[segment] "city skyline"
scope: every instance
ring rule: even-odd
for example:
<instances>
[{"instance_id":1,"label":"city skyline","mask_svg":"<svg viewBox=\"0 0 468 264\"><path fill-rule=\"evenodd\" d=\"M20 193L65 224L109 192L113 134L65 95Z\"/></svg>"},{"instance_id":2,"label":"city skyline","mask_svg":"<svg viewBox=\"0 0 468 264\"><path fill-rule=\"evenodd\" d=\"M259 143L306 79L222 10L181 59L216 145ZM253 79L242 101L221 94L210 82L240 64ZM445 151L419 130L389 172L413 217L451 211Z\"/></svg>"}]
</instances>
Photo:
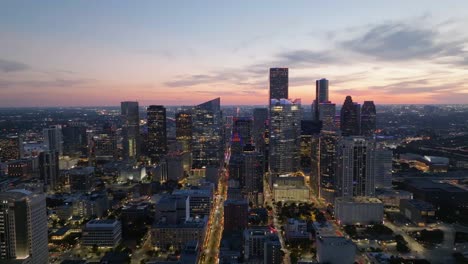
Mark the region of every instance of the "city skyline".
<instances>
[{"instance_id":1,"label":"city skyline","mask_svg":"<svg viewBox=\"0 0 468 264\"><path fill-rule=\"evenodd\" d=\"M29 1L9 1L1 4L0 13L0 107L46 106L116 106L122 101L139 101L141 105L159 104L168 105L192 105L220 96L224 105L268 105L268 68L281 67L289 68L289 99L301 98L304 105L310 105L315 97L315 80L325 78L330 81L330 101L340 103L349 94L356 101L374 100L378 104L397 104L468 103L468 55L463 25L467 23L468 3L460 1L423 1L388 3L375 3L368 1L359 4L336 0L321 6L305 1L289 3L260 1L246 5L224 2L207 1L202 3L160 2L141 2L137 6L123 1L95 3L46 1L40 4ZM271 17L280 18L272 22Z\"/></svg>"}]
</instances>

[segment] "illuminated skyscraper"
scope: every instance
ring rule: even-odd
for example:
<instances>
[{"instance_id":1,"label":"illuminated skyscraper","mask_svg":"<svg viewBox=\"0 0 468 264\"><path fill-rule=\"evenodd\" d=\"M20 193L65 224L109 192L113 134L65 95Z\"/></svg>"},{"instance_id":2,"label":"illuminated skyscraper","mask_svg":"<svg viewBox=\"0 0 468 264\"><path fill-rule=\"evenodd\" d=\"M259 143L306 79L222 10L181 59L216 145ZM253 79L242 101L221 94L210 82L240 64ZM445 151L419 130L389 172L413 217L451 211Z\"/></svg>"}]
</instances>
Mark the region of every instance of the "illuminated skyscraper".
<instances>
[{"instance_id":1,"label":"illuminated skyscraper","mask_svg":"<svg viewBox=\"0 0 468 264\"><path fill-rule=\"evenodd\" d=\"M372 140L368 140L362 137L345 137L340 140L336 147L336 157L337 167L335 179L337 197L370 196L375 196L375 166L376 162L375 155L375 142Z\"/></svg>"},{"instance_id":2,"label":"illuminated skyscraper","mask_svg":"<svg viewBox=\"0 0 468 264\"><path fill-rule=\"evenodd\" d=\"M335 130L336 129L335 122L336 109L336 105L330 102L323 102L325 103L321 103L318 105L319 109L319 120L322 121L322 130L331 131Z\"/></svg>"},{"instance_id":3,"label":"illuminated skyscraper","mask_svg":"<svg viewBox=\"0 0 468 264\"><path fill-rule=\"evenodd\" d=\"M192 119L192 115L190 112L186 111L181 111L176 114L176 140L181 143L183 152L184 151L190 151L191 153L192 137L192 132L193 126Z\"/></svg>"},{"instance_id":4,"label":"illuminated skyscraper","mask_svg":"<svg viewBox=\"0 0 468 264\"><path fill-rule=\"evenodd\" d=\"M59 156L63 156L63 146L62 127L59 125L54 125L47 128L46 127L43 131L44 142L45 148L48 151L58 152Z\"/></svg>"},{"instance_id":5,"label":"illuminated skyscraper","mask_svg":"<svg viewBox=\"0 0 468 264\"><path fill-rule=\"evenodd\" d=\"M300 100L293 101L286 99L272 99L270 108L269 139L269 169L271 173L280 174L293 172L297 171L299 167L300 149L301 121L301 109Z\"/></svg>"},{"instance_id":6,"label":"illuminated skyscraper","mask_svg":"<svg viewBox=\"0 0 468 264\"><path fill-rule=\"evenodd\" d=\"M16 160L20 158L22 155L22 149L23 149L21 137L17 136L0 136L0 161Z\"/></svg>"},{"instance_id":7,"label":"illuminated skyscraper","mask_svg":"<svg viewBox=\"0 0 468 264\"><path fill-rule=\"evenodd\" d=\"M340 127L343 136L355 136L360 135L360 105L353 102L351 96L347 96L341 109Z\"/></svg>"},{"instance_id":8,"label":"illuminated skyscraper","mask_svg":"<svg viewBox=\"0 0 468 264\"><path fill-rule=\"evenodd\" d=\"M364 101L364 103L361 110L361 131L362 135L367 136L371 136L375 133L376 127L376 109L373 101Z\"/></svg>"},{"instance_id":9,"label":"illuminated skyscraper","mask_svg":"<svg viewBox=\"0 0 468 264\"><path fill-rule=\"evenodd\" d=\"M337 145L340 139L340 137L338 133L330 131L324 131L320 134L319 141L319 184L318 182L319 190L318 194L320 198L324 199L328 203L334 203L336 184L336 157Z\"/></svg>"},{"instance_id":10,"label":"illuminated skyscraper","mask_svg":"<svg viewBox=\"0 0 468 264\"><path fill-rule=\"evenodd\" d=\"M41 264L48 263L48 231L45 194L32 193L24 189L22 190L12 190L0 193L0 263L22 263Z\"/></svg>"},{"instance_id":11,"label":"illuminated skyscraper","mask_svg":"<svg viewBox=\"0 0 468 264\"><path fill-rule=\"evenodd\" d=\"M219 167L223 151L222 119L222 116L220 108L220 97L201 104L194 107L192 117L193 124L192 145L193 168L199 169L210 166L211 167Z\"/></svg>"},{"instance_id":12,"label":"illuminated skyscraper","mask_svg":"<svg viewBox=\"0 0 468 264\"><path fill-rule=\"evenodd\" d=\"M319 104L327 102L329 101L329 88L328 90L329 85L329 81L326 79L319 79L321 80L316 80L316 97L314 102L315 104L313 109L314 111L314 120L319 120L320 114L319 115L320 109Z\"/></svg>"},{"instance_id":13,"label":"illuminated skyscraper","mask_svg":"<svg viewBox=\"0 0 468 264\"><path fill-rule=\"evenodd\" d=\"M134 160L138 159L140 151L139 118L139 107L138 102L133 102L127 101L125 102L121 102L121 113L123 125L122 127L123 143L122 141L123 149L123 158L126 160Z\"/></svg>"},{"instance_id":14,"label":"illuminated skyscraper","mask_svg":"<svg viewBox=\"0 0 468 264\"><path fill-rule=\"evenodd\" d=\"M155 162L159 162L162 157L167 153L167 141L166 118L166 108L160 105L152 105L147 108L147 115L148 137L148 155L153 163Z\"/></svg>"},{"instance_id":15,"label":"illuminated skyscraper","mask_svg":"<svg viewBox=\"0 0 468 264\"><path fill-rule=\"evenodd\" d=\"M269 94L270 104L272 99L288 99L288 68L270 68L269 78L270 86L270 96Z\"/></svg>"}]
</instances>

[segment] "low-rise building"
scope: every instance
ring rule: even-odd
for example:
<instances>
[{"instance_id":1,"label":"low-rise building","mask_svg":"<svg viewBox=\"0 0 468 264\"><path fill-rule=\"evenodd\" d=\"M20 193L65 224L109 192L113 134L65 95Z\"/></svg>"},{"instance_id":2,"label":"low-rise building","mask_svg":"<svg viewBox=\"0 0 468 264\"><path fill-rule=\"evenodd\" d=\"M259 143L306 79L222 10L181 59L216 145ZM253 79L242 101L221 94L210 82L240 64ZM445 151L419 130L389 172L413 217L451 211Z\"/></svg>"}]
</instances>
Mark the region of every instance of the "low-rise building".
<instances>
[{"instance_id":1,"label":"low-rise building","mask_svg":"<svg viewBox=\"0 0 468 264\"><path fill-rule=\"evenodd\" d=\"M377 198L383 202L384 206L395 207L399 207L400 203L400 200L405 199L413 199L413 196L411 192L406 191L402 190L384 189L376 189L376 194Z\"/></svg>"},{"instance_id":2,"label":"low-rise building","mask_svg":"<svg viewBox=\"0 0 468 264\"><path fill-rule=\"evenodd\" d=\"M319 236L316 240L317 254L317 258L319 263L340 264L353 264L355 261L356 250L356 246L351 240L346 238L342 236Z\"/></svg>"},{"instance_id":3,"label":"low-rise building","mask_svg":"<svg viewBox=\"0 0 468 264\"><path fill-rule=\"evenodd\" d=\"M433 221L435 218L435 209L432 204L420 200L410 199L401 199L400 202L400 213L402 214L411 221L419 226L423 226L427 223Z\"/></svg>"},{"instance_id":4,"label":"low-rise building","mask_svg":"<svg viewBox=\"0 0 468 264\"><path fill-rule=\"evenodd\" d=\"M282 202L293 201L306 202L310 200L310 192L309 188L304 186L300 187L290 186L273 186L273 194L275 201L284 201Z\"/></svg>"},{"instance_id":5,"label":"low-rise building","mask_svg":"<svg viewBox=\"0 0 468 264\"><path fill-rule=\"evenodd\" d=\"M164 249L172 248L177 250L181 250L187 242L195 240L201 243L203 242L205 233L206 225L208 218L206 217L202 219L195 219L191 218L183 223L178 224L174 224L158 223L153 226L152 231L152 235L153 243L156 247Z\"/></svg>"},{"instance_id":6,"label":"low-rise building","mask_svg":"<svg viewBox=\"0 0 468 264\"><path fill-rule=\"evenodd\" d=\"M367 225L371 224L380 223L383 221L384 209L383 203L379 199L370 197L339 197L335 199L335 207L334 209L335 217L340 225Z\"/></svg>"},{"instance_id":7,"label":"low-rise building","mask_svg":"<svg viewBox=\"0 0 468 264\"><path fill-rule=\"evenodd\" d=\"M289 218L287 222L285 230L287 240L295 240L306 239L310 239L310 232L307 231L307 222L303 220L293 219L295 218Z\"/></svg>"},{"instance_id":8,"label":"low-rise building","mask_svg":"<svg viewBox=\"0 0 468 264\"><path fill-rule=\"evenodd\" d=\"M95 245L99 247L108 248L114 248L119 245L122 239L122 229L120 221L113 219L107 220L92 220L87 223L83 229L82 234L82 246L91 247Z\"/></svg>"}]
</instances>

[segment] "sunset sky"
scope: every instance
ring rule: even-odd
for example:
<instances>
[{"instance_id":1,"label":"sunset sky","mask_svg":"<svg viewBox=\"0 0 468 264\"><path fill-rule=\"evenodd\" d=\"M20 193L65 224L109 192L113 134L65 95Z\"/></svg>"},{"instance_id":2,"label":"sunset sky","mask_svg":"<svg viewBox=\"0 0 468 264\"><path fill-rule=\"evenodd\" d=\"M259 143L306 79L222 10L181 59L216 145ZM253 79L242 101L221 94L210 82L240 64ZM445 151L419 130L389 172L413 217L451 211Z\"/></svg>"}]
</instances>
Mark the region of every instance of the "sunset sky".
<instances>
[{"instance_id":1,"label":"sunset sky","mask_svg":"<svg viewBox=\"0 0 468 264\"><path fill-rule=\"evenodd\" d=\"M433 0L415 1L336 1L124 1L38 1L6 0L0 2L0 107L25 106L77 106L118 105L120 101L137 100L142 104L189 105L220 96L223 104L266 104L268 91L268 68L273 67L290 67L290 98L301 98L304 104L310 104L315 96L315 80L321 78L330 79L331 100L341 105L346 95L352 95L355 101L374 100L377 104L400 103L468 103L468 1Z\"/></svg>"}]
</instances>

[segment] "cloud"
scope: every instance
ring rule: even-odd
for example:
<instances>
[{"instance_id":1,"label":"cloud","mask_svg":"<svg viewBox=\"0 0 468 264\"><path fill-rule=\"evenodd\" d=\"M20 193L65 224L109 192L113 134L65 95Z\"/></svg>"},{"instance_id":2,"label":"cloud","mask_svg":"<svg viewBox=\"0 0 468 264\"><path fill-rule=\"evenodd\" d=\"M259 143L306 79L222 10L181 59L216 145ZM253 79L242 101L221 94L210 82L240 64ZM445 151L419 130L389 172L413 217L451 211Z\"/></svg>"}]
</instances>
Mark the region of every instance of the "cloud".
<instances>
[{"instance_id":1,"label":"cloud","mask_svg":"<svg viewBox=\"0 0 468 264\"><path fill-rule=\"evenodd\" d=\"M0 89L30 89L35 88L33 89L40 88L62 88L79 86L92 83L97 80L91 79L62 79L40 80L20 80L22 81L12 80L0 79Z\"/></svg>"},{"instance_id":2,"label":"cloud","mask_svg":"<svg viewBox=\"0 0 468 264\"><path fill-rule=\"evenodd\" d=\"M432 60L442 58L450 58L450 62L461 64L466 63L468 57L464 49L464 39L455 39L453 35L451 39L443 35L436 27L430 29L423 26L417 26L417 23L411 24L403 22L389 22L381 24L369 26L365 32L358 35L351 39L343 41L339 44L342 48L367 56L377 59L387 61L426 60Z\"/></svg>"},{"instance_id":3,"label":"cloud","mask_svg":"<svg viewBox=\"0 0 468 264\"><path fill-rule=\"evenodd\" d=\"M4 72L8 73L9 72L13 72L22 71L30 69L30 66L20 62L12 61L8 60L0 59L0 72Z\"/></svg>"}]
</instances>

